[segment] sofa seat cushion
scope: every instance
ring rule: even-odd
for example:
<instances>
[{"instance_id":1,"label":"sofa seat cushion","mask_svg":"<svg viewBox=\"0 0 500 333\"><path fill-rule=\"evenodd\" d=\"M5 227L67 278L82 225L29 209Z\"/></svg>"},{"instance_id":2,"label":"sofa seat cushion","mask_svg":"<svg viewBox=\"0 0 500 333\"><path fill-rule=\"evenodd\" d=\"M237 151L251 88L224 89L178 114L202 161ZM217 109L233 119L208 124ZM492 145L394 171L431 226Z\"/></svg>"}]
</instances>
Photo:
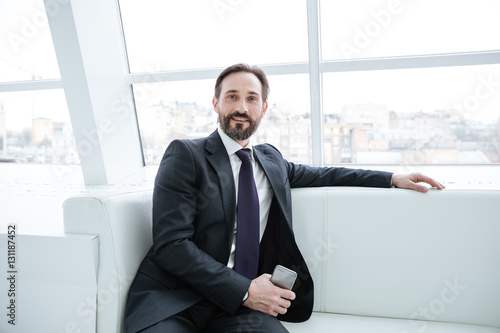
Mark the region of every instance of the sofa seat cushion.
<instances>
[{"instance_id":1,"label":"sofa seat cushion","mask_svg":"<svg viewBox=\"0 0 500 333\"><path fill-rule=\"evenodd\" d=\"M374 333L419 333L423 332L428 333L500 333L500 329L496 328L481 326L462 324L398 319L359 316L347 315L313 312L312 317L307 321L303 323L289 323L283 322L284 326L288 329L290 333Z\"/></svg>"}]
</instances>

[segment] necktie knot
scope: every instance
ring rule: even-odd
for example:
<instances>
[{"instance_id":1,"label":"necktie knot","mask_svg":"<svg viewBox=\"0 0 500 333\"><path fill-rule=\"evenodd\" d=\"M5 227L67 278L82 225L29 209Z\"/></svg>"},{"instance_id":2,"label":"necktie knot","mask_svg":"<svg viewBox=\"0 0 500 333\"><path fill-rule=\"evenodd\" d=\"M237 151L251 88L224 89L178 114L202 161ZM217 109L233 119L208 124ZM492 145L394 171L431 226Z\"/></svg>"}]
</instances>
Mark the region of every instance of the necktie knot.
<instances>
[{"instance_id":1,"label":"necktie knot","mask_svg":"<svg viewBox=\"0 0 500 333\"><path fill-rule=\"evenodd\" d=\"M248 149L240 149L240 150L235 153L242 162L250 161L250 150Z\"/></svg>"}]
</instances>

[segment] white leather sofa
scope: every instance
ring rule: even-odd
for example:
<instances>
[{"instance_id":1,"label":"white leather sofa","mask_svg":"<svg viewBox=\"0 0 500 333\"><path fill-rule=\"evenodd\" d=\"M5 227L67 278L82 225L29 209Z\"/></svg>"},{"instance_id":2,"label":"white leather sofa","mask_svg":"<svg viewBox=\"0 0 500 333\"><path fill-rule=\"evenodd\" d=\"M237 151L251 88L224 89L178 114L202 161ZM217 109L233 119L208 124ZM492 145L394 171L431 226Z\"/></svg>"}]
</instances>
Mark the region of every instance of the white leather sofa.
<instances>
[{"instance_id":1,"label":"white leather sofa","mask_svg":"<svg viewBox=\"0 0 500 333\"><path fill-rule=\"evenodd\" d=\"M308 322L296 324L284 323L290 332L393 333L469 333L500 333L500 191L431 190L427 195L407 190L338 187L298 189L292 190L293 202L294 228L298 243L307 261L315 282L315 298L314 313ZM98 333L124 332L123 317L127 291L140 262L151 244L151 190L136 190L130 192L80 196L67 199L63 205L65 233L91 234L99 236L98 300L96 309Z\"/></svg>"}]
</instances>

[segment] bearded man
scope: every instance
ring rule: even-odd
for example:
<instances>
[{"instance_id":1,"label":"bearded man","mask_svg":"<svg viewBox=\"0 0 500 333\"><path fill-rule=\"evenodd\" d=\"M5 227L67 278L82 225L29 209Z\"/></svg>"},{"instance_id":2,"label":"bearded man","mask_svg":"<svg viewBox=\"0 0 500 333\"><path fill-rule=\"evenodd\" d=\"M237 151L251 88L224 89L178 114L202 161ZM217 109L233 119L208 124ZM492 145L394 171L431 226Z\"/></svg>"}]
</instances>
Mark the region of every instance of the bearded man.
<instances>
[{"instance_id":1,"label":"bearded man","mask_svg":"<svg viewBox=\"0 0 500 333\"><path fill-rule=\"evenodd\" d=\"M173 141L166 150L156 176L153 197L153 245L141 264L129 293L125 319L127 332L287 332L279 320L296 322L305 321L310 317L313 306L313 283L306 264L295 241L292 226L291 187L340 186L400 187L426 192L427 188L418 182L425 182L439 189L445 188L436 181L420 174L398 175L386 172L343 168L321 168L295 164L285 160L276 148L268 144L253 145L251 139L268 109L269 84L266 75L259 67L238 64L227 68L217 77L213 105L219 120L219 128L206 138ZM284 289L273 284L270 279L272 270L278 264L294 270L299 274L292 290Z\"/></svg>"}]
</instances>

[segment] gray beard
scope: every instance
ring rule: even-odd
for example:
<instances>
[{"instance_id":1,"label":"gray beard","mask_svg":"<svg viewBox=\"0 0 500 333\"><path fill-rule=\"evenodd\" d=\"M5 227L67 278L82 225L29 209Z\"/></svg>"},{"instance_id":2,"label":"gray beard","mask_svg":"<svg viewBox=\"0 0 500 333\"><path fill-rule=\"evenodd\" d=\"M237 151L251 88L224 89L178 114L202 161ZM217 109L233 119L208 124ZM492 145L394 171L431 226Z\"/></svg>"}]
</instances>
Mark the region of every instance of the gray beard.
<instances>
[{"instance_id":1,"label":"gray beard","mask_svg":"<svg viewBox=\"0 0 500 333\"><path fill-rule=\"evenodd\" d=\"M236 112L235 113L228 115L224 117L219 113L218 121L220 124L222 131L232 139L236 141L243 141L249 139L255 132L260 124L260 120L256 121L252 119L245 114L240 113ZM243 128L243 124L238 124L233 128L230 124L231 118L235 115L239 117L246 118L249 122L249 127L245 129Z\"/></svg>"}]
</instances>

